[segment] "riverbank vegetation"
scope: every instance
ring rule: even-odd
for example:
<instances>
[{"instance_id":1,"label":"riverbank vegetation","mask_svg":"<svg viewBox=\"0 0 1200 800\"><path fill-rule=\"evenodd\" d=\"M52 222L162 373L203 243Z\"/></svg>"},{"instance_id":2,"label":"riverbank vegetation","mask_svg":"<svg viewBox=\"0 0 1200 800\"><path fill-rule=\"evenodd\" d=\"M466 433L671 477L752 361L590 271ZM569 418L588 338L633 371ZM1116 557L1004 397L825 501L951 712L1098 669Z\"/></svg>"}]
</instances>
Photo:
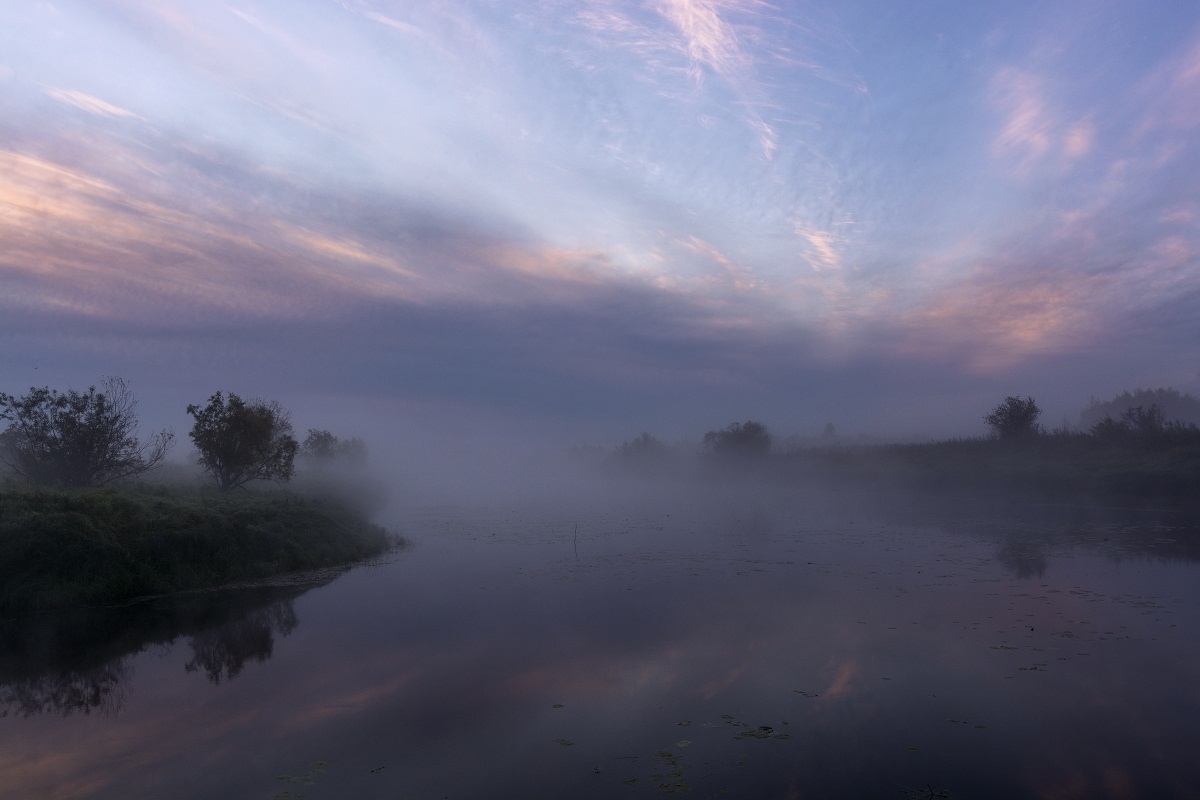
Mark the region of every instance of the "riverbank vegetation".
<instances>
[{"instance_id":1,"label":"riverbank vegetation","mask_svg":"<svg viewBox=\"0 0 1200 800\"><path fill-rule=\"evenodd\" d=\"M358 438L342 441L328 431L311 429L303 448L293 437L289 416L277 403L214 393L206 406L188 406L194 423L190 436L198 451L197 463L216 483L149 484L175 441L168 429L142 440L137 433L136 399L121 378L109 378L85 391L33 387L23 397L0 393L0 419L9 423L0 434L0 584L0 611L52 609L116 603L136 598L257 580L285 573L342 566L381 553L398 542L367 518L386 502L381 487L366 471L366 445ZM297 474L295 459L299 452L302 464L301 495L263 487L266 481L287 481Z\"/></svg>"},{"instance_id":2,"label":"riverbank vegetation","mask_svg":"<svg viewBox=\"0 0 1200 800\"><path fill-rule=\"evenodd\" d=\"M400 541L339 502L274 490L222 492L211 489L138 485L85 489L31 487L12 484L0 490L0 611L37 610L110 604L143 597L260 580L286 573L342 566L380 554Z\"/></svg>"}]
</instances>

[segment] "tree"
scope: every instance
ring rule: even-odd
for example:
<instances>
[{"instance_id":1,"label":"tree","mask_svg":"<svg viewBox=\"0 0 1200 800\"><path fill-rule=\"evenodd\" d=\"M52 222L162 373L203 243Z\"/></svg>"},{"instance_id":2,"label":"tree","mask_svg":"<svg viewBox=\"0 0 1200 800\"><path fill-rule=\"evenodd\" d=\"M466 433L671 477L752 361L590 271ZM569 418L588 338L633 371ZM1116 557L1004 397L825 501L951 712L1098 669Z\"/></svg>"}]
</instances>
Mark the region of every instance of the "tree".
<instances>
[{"instance_id":1,"label":"tree","mask_svg":"<svg viewBox=\"0 0 1200 800\"><path fill-rule=\"evenodd\" d=\"M668 445L646 431L638 436L619 445L610 456L609 463L615 468L645 473L665 470L676 463L678 459L676 452Z\"/></svg>"},{"instance_id":2,"label":"tree","mask_svg":"<svg viewBox=\"0 0 1200 800\"><path fill-rule=\"evenodd\" d=\"M367 446L361 438L355 437L342 440L327 430L319 429L309 429L299 452L301 456L318 466L341 464L352 466L361 466L366 462L368 454Z\"/></svg>"},{"instance_id":3,"label":"tree","mask_svg":"<svg viewBox=\"0 0 1200 800\"><path fill-rule=\"evenodd\" d=\"M306 437L300 448L300 454L304 457L319 463L332 461L337 455L338 438L327 430L309 429Z\"/></svg>"},{"instance_id":4,"label":"tree","mask_svg":"<svg viewBox=\"0 0 1200 800\"><path fill-rule=\"evenodd\" d=\"M706 450L715 456L749 458L762 458L770 452L771 438L767 428L760 423L751 421L744 423L733 423L721 431L708 431L703 438L703 443Z\"/></svg>"},{"instance_id":5,"label":"tree","mask_svg":"<svg viewBox=\"0 0 1200 800\"><path fill-rule=\"evenodd\" d=\"M1122 414L1122 421L1128 429L1137 435L1145 437L1160 435L1167 429L1167 424L1162 411L1157 404L1152 404L1147 410L1140 405L1129 409Z\"/></svg>"},{"instance_id":6,"label":"tree","mask_svg":"<svg viewBox=\"0 0 1200 800\"><path fill-rule=\"evenodd\" d=\"M663 442L647 432L642 432L639 436L620 445L617 449L619 456L628 460L639 460L647 458L658 458L668 453L670 449Z\"/></svg>"},{"instance_id":7,"label":"tree","mask_svg":"<svg viewBox=\"0 0 1200 800\"><path fill-rule=\"evenodd\" d=\"M287 481L294 473L294 459L299 446L292 434L293 429L288 414L277 403L254 400L248 402L230 392L227 400L219 390L210 397L207 406L189 405L186 411L196 420L189 435L199 452L199 463L212 474L222 491L232 490L254 479Z\"/></svg>"},{"instance_id":8,"label":"tree","mask_svg":"<svg viewBox=\"0 0 1200 800\"><path fill-rule=\"evenodd\" d=\"M121 378L110 377L102 381L100 392L93 385L85 393L70 389L62 393L47 387L32 388L22 398L0 392L0 418L9 421L0 450L0 460L17 476L31 483L81 487L102 485L138 477L159 464L173 446L174 434L166 429L141 442L137 436L136 399Z\"/></svg>"},{"instance_id":9,"label":"tree","mask_svg":"<svg viewBox=\"0 0 1200 800\"><path fill-rule=\"evenodd\" d=\"M1167 421L1163 412L1155 403L1145 409L1140 405L1124 410L1119 421L1108 416L1093 425L1090 430L1091 434L1099 438L1116 439L1124 437L1136 437L1143 440L1160 439L1165 436L1193 435L1197 428L1194 424L1179 420Z\"/></svg>"},{"instance_id":10,"label":"tree","mask_svg":"<svg viewBox=\"0 0 1200 800\"><path fill-rule=\"evenodd\" d=\"M1161 415L1164 423L1178 422L1200 424L1200 399L1177 389L1160 387L1155 389L1138 388L1132 391L1123 391L1108 402L1093 398L1080 414L1081 426L1086 429L1092 428L1108 419L1119 420L1128 412L1140 406L1146 409L1156 407Z\"/></svg>"},{"instance_id":11,"label":"tree","mask_svg":"<svg viewBox=\"0 0 1200 800\"><path fill-rule=\"evenodd\" d=\"M1003 440L1016 440L1038 435L1042 431L1036 421L1042 412L1032 397L1021 398L1014 396L1008 396L983 419L991 427L994 436Z\"/></svg>"}]
</instances>

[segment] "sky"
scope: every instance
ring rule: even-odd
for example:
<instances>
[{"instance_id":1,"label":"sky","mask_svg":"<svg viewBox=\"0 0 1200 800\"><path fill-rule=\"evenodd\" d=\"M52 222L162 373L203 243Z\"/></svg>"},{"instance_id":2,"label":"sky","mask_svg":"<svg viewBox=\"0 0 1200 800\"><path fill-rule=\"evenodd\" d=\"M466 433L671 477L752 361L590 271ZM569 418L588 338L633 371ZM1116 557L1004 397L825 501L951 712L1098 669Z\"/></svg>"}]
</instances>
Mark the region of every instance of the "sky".
<instances>
[{"instance_id":1,"label":"sky","mask_svg":"<svg viewBox=\"0 0 1200 800\"><path fill-rule=\"evenodd\" d=\"M0 391L93 385L109 374L126 378L149 425L188 429L184 407L220 390L281 401L298 425L433 450L456 435L478 449L513 439L613 445L646 430L667 439L690 437L749 418L780 434L816 435L830 421L842 432L914 437L984 434L983 415L1007 395L1035 396L1050 426L1076 421L1087 400L1150 385L1200 392L1200 6L1192 0L962 1L550 0L16 0L0 4Z\"/></svg>"}]
</instances>

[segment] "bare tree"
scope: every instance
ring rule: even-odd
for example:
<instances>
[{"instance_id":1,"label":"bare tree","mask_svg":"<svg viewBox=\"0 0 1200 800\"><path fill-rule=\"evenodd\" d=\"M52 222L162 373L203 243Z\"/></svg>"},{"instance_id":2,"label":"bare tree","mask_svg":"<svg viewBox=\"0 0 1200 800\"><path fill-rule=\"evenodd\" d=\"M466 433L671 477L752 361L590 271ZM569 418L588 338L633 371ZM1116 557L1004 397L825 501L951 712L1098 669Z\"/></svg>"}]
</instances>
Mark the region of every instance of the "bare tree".
<instances>
[{"instance_id":1,"label":"bare tree","mask_svg":"<svg viewBox=\"0 0 1200 800\"><path fill-rule=\"evenodd\" d=\"M166 429L141 442L137 436L136 400L122 378L110 377L102 381L100 392L93 386L83 393L72 389L62 393L47 387L31 388L22 398L0 392L0 418L10 422L4 433L0 459L11 472L30 483L81 487L102 485L136 478L159 464L173 446L174 434Z\"/></svg>"}]
</instances>

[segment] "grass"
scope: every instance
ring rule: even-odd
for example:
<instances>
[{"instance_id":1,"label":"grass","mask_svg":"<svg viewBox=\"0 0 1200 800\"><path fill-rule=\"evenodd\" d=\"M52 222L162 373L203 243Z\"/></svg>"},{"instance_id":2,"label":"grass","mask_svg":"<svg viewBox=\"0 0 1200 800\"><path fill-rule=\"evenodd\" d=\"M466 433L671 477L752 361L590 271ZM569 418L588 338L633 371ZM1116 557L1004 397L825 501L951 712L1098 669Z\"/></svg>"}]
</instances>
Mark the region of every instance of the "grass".
<instances>
[{"instance_id":1,"label":"grass","mask_svg":"<svg viewBox=\"0 0 1200 800\"><path fill-rule=\"evenodd\" d=\"M112 604L137 598L257 580L284 573L340 566L382 553L397 542L384 530L333 501L306 497L282 491L240 491L225 493L196 488L138 486L84 490L46 489L9 486L0 489L0 611L29 611Z\"/></svg>"},{"instance_id":2,"label":"grass","mask_svg":"<svg viewBox=\"0 0 1200 800\"><path fill-rule=\"evenodd\" d=\"M1178 434L1155 437L1102 438L1085 434L1053 434L1015 441L970 439L858 449L829 449L801 454L802 464L829 477L853 483L890 484L900 488L935 492L986 493L1043 502L1089 502L1103 505L1136 506L1197 510L1200 506L1200 435L1185 431Z\"/></svg>"}]
</instances>

